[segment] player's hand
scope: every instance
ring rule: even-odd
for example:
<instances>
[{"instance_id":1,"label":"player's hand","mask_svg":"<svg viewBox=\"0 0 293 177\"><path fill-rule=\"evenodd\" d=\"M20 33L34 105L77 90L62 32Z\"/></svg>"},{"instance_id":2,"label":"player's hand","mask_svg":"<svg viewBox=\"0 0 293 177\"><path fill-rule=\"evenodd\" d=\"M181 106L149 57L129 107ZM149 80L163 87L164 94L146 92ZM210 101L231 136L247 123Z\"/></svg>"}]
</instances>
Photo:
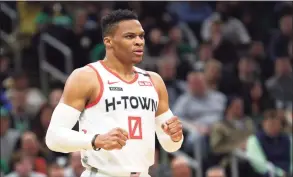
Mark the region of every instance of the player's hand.
<instances>
[{"instance_id":1,"label":"player's hand","mask_svg":"<svg viewBox=\"0 0 293 177\"><path fill-rule=\"evenodd\" d=\"M101 148L105 150L119 150L123 148L126 144L126 142L128 139L128 132L120 128L116 128L105 134L102 134L98 135L95 141L95 145L97 148Z\"/></svg>"},{"instance_id":2,"label":"player's hand","mask_svg":"<svg viewBox=\"0 0 293 177\"><path fill-rule=\"evenodd\" d=\"M166 134L168 134L174 142L177 142L181 140L183 136L182 124L179 120L177 116L175 116L173 117L166 122L167 123L162 124L162 128Z\"/></svg>"}]
</instances>

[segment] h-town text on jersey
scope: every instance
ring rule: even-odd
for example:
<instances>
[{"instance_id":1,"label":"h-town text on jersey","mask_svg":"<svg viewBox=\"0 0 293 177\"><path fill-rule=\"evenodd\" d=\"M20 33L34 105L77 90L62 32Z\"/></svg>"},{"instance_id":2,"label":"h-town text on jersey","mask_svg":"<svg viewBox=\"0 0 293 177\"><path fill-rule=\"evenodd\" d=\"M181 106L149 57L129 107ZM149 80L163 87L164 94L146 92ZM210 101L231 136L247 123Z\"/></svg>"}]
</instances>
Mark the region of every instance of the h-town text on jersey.
<instances>
[{"instance_id":1,"label":"h-town text on jersey","mask_svg":"<svg viewBox=\"0 0 293 177\"><path fill-rule=\"evenodd\" d=\"M122 107L123 105L124 109L135 109L150 110L153 112L155 112L156 111L158 106L158 102L151 98L136 96L123 96L119 97L114 97L105 99L106 111L107 112L116 110L117 107L121 105Z\"/></svg>"}]
</instances>

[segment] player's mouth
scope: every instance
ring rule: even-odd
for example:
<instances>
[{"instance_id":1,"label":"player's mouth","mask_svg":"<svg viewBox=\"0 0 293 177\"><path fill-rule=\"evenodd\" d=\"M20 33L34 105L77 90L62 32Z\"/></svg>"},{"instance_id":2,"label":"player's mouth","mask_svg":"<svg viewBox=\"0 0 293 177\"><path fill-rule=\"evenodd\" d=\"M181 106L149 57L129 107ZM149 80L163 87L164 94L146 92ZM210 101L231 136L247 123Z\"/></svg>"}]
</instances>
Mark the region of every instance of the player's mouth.
<instances>
[{"instance_id":1,"label":"player's mouth","mask_svg":"<svg viewBox=\"0 0 293 177\"><path fill-rule=\"evenodd\" d=\"M134 50L133 53L138 56L142 56L143 54L143 50L141 49L137 49L139 50Z\"/></svg>"}]
</instances>

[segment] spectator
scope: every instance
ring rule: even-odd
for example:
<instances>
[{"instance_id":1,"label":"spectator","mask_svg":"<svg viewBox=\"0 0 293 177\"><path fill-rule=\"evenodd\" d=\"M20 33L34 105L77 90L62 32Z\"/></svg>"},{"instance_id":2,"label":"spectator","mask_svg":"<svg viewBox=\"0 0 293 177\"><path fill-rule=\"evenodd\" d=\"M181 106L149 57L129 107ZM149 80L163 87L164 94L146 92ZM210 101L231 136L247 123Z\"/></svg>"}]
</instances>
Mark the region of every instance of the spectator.
<instances>
[{"instance_id":1,"label":"spectator","mask_svg":"<svg viewBox=\"0 0 293 177\"><path fill-rule=\"evenodd\" d=\"M253 41L248 52L250 57L256 64L258 68L257 68L260 73L261 79L263 80L267 80L272 75L273 71L273 62L270 60L265 52L263 43L260 41Z\"/></svg>"},{"instance_id":2,"label":"spectator","mask_svg":"<svg viewBox=\"0 0 293 177\"><path fill-rule=\"evenodd\" d=\"M52 164L48 167L48 177L65 177L64 172L64 168L61 166L57 164L54 163Z\"/></svg>"},{"instance_id":3,"label":"spectator","mask_svg":"<svg viewBox=\"0 0 293 177\"><path fill-rule=\"evenodd\" d=\"M275 60L279 57L289 56L288 55L288 45L293 36L292 35L292 14L290 13L291 14L286 14L281 17L279 22L280 24L279 25L280 31L276 32L276 34L272 36L271 41L269 48L270 59Z\"/></svg>"},{"instance_id":4,"label":"spectator","mask_svg":"<svg viewBox=\"0 0 293 177\"><path fill-rule=\"evenodd\" d=\"M20 153L28 157L32 160L33 169L37 172L44 174L48 173L47 172L47 164L46 159L47 155L42 148L39 143L36 136L33 132L26 132L22 135L20 143L20 149L18 149L18 153Z\"/></svg>"},{"instance_id":5,"label":"spectator","mask_svg":"<svg viewBox=\"0 0 293 177\"><path fill-rule=\"evenodd\" d=\"M292 160L293 162L292 155L292 137L289 137L289 135L282 133L282 126L281 119L277 118L277 112L274 110L267 110L264 114L265 118L263 122L262 127L256 134L249 137L247 145L247 152L250 157L252 157L251 163L255 170L260 174L267 176L268 172L265 165L269 162L276 166L276 176L281 177L292 174L292 166L293 168Z\"/></svg>"},{"instance_id":6,"label":"spectator","mask_svg":"<svg viewBox=\"0 0 293 177\"><path fill-rule=\"evenodd\" d=\"M195 61L194 66L194 70L200 72L204 71L205 65L207 62L213 58L213 54L212 47L210 43L202 43L199 48L198 54L199 52L198 59Z\"/></svg>"},{"instance_id":7,"label":"spectator","mask_svg":"<svg viewBox=\"0 0 293 177\"><path fill-rule=\"evenodd\" d=\"M50 107L51 105L54 109L56 107L60 100L62 96L63 90L60 88L57 88L53 89L49 95L49 101Z\"/></svg>"},{"instance_id":8,"label":"spectator","mask_svg":"<svg viewBox=\"0 0 293 177\"><path fill-rule=\"evenodd\" d=\"M13 151L19 138L20 134L17 130L10 128L10 118L9 111L5 108L1 106L0 110L1 116L0 122L1 122L0 136L1 146L1 171L4 171L2 172L7 173L9 170L10 159L13 153Z\"/></svg>"},{"instance_id":9,"label":"spectator","mask_svg":"<svg viewBox=\"0 0 293 177\"><path fill-rule=\"evenodd\" d=\"M244 95L245 110L245 114L248 115L257 123L262 119L262 114L264 110L270 107L274 107L272 99L271 100L264 86L258 81L257 81L250 85L249 85L247 89L245 89L243 97Z\"/></svg>"},{"instance_id":10,"label":"spectator","mask_svg":"<svg viewBox=\"0 0 293 177\"><path fill-rule=\"evenodd\" d=\"M222 65L219 61L215 60L211 60L206 63L204 73L206 80L208 88L212 90L218 90L218 85L221 78L222 69Z\"/></svg>"},{"instance_id":11,"label":"spectator","mask_svg":"<svg viewBox=\"0 0 293 177\"><path fill-rule=\"evenodd\" d=\"M81 160L81 156L80 152L74 152L70 154L69 161L69 168L68 166L65 170L65 177L80 177L83 171L84 171L84 167L82 165Z\"/></svg>"},{"instance_id":12,"label":"spectator","mask_svg":"<svg viewBox=\"0 0 293 177\"><path fill-rule=\"evenodd\" d=\"M215 12L209 17L205 20L202 26L201 31L202 40L207 41L211 40L212 36L211 31L212 24L216 21L220 21L223 25L223 37L234 44L249 44L251 39L249 35L242 22L234 17L232 17L229 11L230 10L227 2L217 2L216 7L216 12Z\"/></svg>"},{"instance_id":13,"label":"spectator","mask_svg":"<svg viewBox=\"0 0 293 177\"><path fill-rule=\"evenodd\" d=\"M21 153L17 153L19 154L14 154L12 161L13 162L14 170L14 171L6 176L4 177L21 177L25 176L34 177L45 177L47 176L41 173L35 172L33 169L33 165L31 159L27 156Z\"/></svg>"},{"instance_id":14,"label":"spectator","mask_svg":"<svg viewBox=\"0 0 293 177\"><path fill-rule=\"evenodd\" d=\"M293 83L292 71L292 67L290 63L289 58L285 57L286 58L278 58L275 63L275 74L266 82L266 86L268 90L270 95L277 101L277 107L283 109L291 108L292 107L293 97L293 87L292 83Z\"/></svg>"},{"instance_id":15,"label":"spectator","mask_svg":"<svg viewBox=\"0 0 293 177\"><path fill-rule=\"evenodd\" d=\"M30 77L26 74L28 73L21 72L19 73L15 73L13 77L14 83L14 89L25 94L25 98L24 102L25 106L25 112L26 112L31 115L35 115L36 113L39 109L41 105L45 103L46 100L44 96L38 88L36 88L30 87L29 78Z\"/></svg>"},{"instance_id":16,"label":"spectator","mask_svg":"<svg viewBox=\"0 0 293 177\"><path fill-rule=\"evenodd\" d=\"M235 97L237 98L232 98L230 103L228 103L225 119L218 123L217 123L212 127L210 137L210 144L212 151L216 154L223 154L230 153L236 148L240 148L244 149L246 145L246 141L249 136L254 132L254 125L252 120L248 117L243 114L243 99Z\"/></svg>"},{"instance_id":17,"label":"spectator","mask_svg":"<svg viewBox=\"0 0 293 177\"><path fill-rule=\"evenodd\" d=\"M243 56L238 63L238 67L236 71L238 73L231 72L233 73L228 72L224 72L221 81L219 88L220 91L226 95L230 96L235 95L242 95L244 87L245 88L246 88L255 81L256 77L255 78L256 69L255 62L249 58L244 57Z\"/></svg>"},{"instance_id":18,"label":"spectator","mask_svg":"<svg viewBox=\"0 0 293 177\"><path fill-rule=\"evenodd\" d=\"M173 177L183 177L181 176L188 177L192 177L192 172L189 166L188 165L187 161L182 157L178 157L176 158L171 162L172 176Z\"/></svg>"},{"instance_id":19,"label":"spectator","mask_svg":"<svg viewBox=\"0 0 293 177\"><path fill-rule=\"evenodd\" d=\"M163 35L161 30L157 28L153 28L149 33L149 38L146 38L147 51L149 56L154 57L158 57L160 56L162 51L164 47Z\"/></svg>"},{"instance_id":20,"label":"spectator","mask_svg":"<svg viewBox=\"0 0 293 177\"><path fill-rule=\"evenodd\" d=\"M10 126L15 129L22 133L27 130L29 130L31 125L30 124L32 120L31 116L26 112L26 94L24 91L20 91L13 89L12 89L7 92L7 96L12 105L11 116L11 120L10 118L11 123Z\"/></svg>"},{"instance_id":21,"label":"spectator","mask_svg":"<svg viewBox=\"0 0 293 177\"><path fill-rule=\"evenodd\" d=\"M36 117L32 123L32 130L36 135L39 141L43 147L46 147L45 141L45 137L47 130L48 127L51 119L51 117L53 113L54 107L48 104L46 104L42 106Z\"/></svg>"},{"instance_id":22,"label":"spectator","mask_svg":"<svg viewBox=\"0 0 293 177\"><path fill-rule=\"evenodd\" d=\"M179 96L185 92L185 83L182 81L176 79L176 62L171 60L172 61L169 61L165 59L158 62L158 72L164 81L165 82L169 97L169 104L171 108L173 107L175 102Z\"/></svg>"},{"instance_id":23,"label":"spectator","mask_svg":"<svg viewBox=\"0 0 293 177\"><path fill-rule=\"evenodd\" d=\"M238 56L236 52L237 50L236 46L228 40L224 38L223 30L223 26L222 22L218 21L216 21L212 23L211 28L211 37L209 41L210 41L213 49L213 56L225 65L226 68L232 67L236 64L238 60Z\"/></svg>"},{"instance_id":24,"label":"spectator","mask_svg":"<svg viewBox=\"0 0 293 177\"><path fill-rule=\"evenodd\" d=\"M181 118L183 120L193 125L196 132L188 136L185 141L186 145L186 150L190 152L192 151L193 144L199 144L203 145L202 138L208 135L210 130L209 131L210 126L218 121L220 121L224 112L224 106L226 102L226 97L221 93L217 91L213 90L207 88L206 82L203 74L191 72L188 76L187 80L188 84L188 92L179 97L177 101L174 106L174 114Z\"/></svg>"},{"instance_id":25,"label":"spectator","mask_svg":"<svg viewBox=\"0 0 293 177\"><path fill-rule=\"evenodd\" d=\"M206 173L206 177L226 177L225 173L225 169L224 169L220 167L211 167L213 168L209 168Z\"/></svg>"}]
</instances>

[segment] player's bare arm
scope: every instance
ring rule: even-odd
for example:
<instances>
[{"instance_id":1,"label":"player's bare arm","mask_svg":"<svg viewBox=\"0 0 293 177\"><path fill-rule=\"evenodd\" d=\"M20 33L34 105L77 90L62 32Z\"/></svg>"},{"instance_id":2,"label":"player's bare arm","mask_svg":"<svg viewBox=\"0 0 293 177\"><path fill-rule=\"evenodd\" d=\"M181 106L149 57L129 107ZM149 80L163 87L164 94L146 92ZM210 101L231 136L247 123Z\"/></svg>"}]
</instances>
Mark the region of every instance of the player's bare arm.
<instances>
[{"instance_id":1,"label":"player's bare arm","mask_svg":"<svg viewBox=\"0 0 293 177\"><path fill-rule=\"evenodd\" d=\"M174 151L178 150L181 146L183 140L183 136L182 125L178 117L173 115L169 108L168 97L168 95L166 87L162 79L158 74L153 72L149 72L150 76L157 91L159 97L159 101L158 108L156 112L156 132L158 136L159 141L165 150L170 151ZM169 136L171 141L168 141L168 139L166 139L166 135ZM164 134L161 133L164 132ZM172 148L169 147L172 146Z\"/></svg>"},{"instance_id":2,"label":"player's bare arm","mask_svg":"<svg viewBox=\"0 0 293 177\"><path fill-rule=\"evenodd\" d=\"M126 144L127 136L128 136L127 132L119 128L116 128L106 134L101 135L91 134L86 134L72 130L73 126L75 125L79 118L81 113L85 108L86 104L93 102L97 96L100 91L99 81L98 83L97 75L94 70L93 70L87 66L82 68L75 70L69 77L65 85L63 94L62 98L60 102L54 111L46 137L46 144L51 150L64 153L78 151L86 149L87 150L98 149L100 148L108 150L116 149L120 149Z\"/></svg>"}]
</instances>

